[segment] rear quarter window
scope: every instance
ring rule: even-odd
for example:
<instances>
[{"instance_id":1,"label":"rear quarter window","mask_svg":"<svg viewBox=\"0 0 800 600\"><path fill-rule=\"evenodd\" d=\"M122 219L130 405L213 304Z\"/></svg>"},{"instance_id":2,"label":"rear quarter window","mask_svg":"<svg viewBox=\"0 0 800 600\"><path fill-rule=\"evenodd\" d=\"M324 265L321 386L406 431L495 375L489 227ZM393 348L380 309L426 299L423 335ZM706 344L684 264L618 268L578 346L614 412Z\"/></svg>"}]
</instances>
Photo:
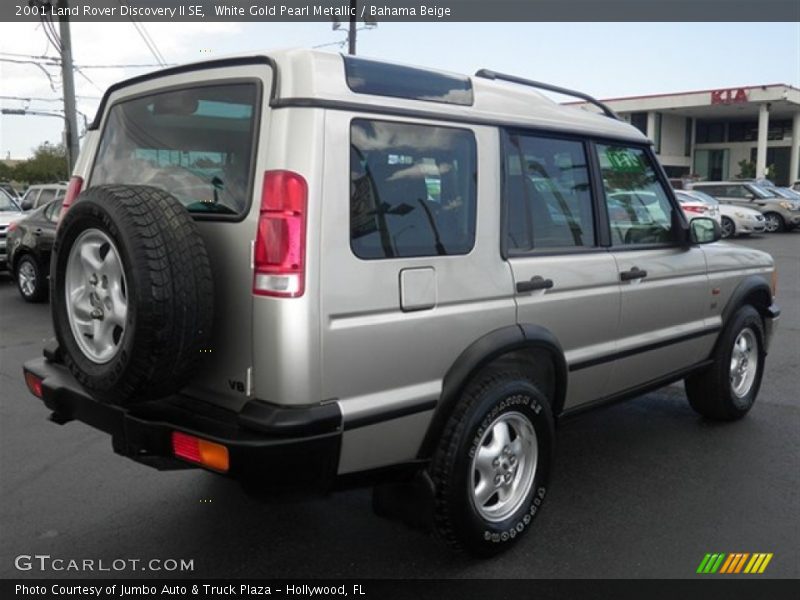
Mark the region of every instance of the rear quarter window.
<instances>
[{"instance_id":1,"label":"rear quarter window","mask_svg":"<svg viewBox=\"0 0 800 600\"><path fill-rule=\"evenodd\" d=\"M173 195L192 213L219 215L242 215L249 204L258 99L258 87L254 82L216 85L174 90L140 97L114 104L109 111L89 185L114 184L150 185L161 188Z\"/></svg>"}]
</instances>

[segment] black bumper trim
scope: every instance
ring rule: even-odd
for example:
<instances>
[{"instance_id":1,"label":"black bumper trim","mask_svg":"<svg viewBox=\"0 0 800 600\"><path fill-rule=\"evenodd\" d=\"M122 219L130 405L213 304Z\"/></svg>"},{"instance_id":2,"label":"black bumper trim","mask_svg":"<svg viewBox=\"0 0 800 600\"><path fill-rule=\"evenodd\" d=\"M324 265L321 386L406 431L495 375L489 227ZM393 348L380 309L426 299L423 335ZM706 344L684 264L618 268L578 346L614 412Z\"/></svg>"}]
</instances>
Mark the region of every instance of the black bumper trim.
<instances>
[{"instance_id":1,"label":"black bumper trim","mask_svg":"<svg viewBox=\"0 0 800 600\"><path fill-rule=\"evenodd\" d=\"M174 457L172 451L172 432L179 431L221 444L228 448L230 463L229 476L260 487L277 491L288 489L327 491L332 487L337 471L341 440L341 416L336 403L295 409L279 407L258 400L249 411L236 412L180 395L125 407L101 402L91 397L74 379L65 367L42 358L25 362L24 370L42 378L43 402L53 413L50 418L58 424L78 420L111 435L113 450L119 454L160 469L195 467Z\"/></svg>"}]
</instances>

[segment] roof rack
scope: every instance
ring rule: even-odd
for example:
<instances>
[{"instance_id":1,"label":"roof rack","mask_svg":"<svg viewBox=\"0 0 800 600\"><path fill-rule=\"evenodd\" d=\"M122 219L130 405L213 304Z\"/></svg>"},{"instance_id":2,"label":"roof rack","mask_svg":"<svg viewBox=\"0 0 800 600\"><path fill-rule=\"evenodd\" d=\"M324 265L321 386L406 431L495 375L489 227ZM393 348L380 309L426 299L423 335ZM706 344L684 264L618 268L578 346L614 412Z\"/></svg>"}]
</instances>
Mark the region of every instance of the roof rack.
<instances>
[{"instance_id":1,"label":"roof rack","mask_svg":"<svg viewBox=\"0 0 800 600\"><path fill-rule=\"evenodd\" d=\"M487 69L481 69L475 73L475 76L492 80L500 80L550 91L561 94L580 98L600 108L605 115L610 118L621 121L620 117L604 103L584 93L553 85L506 74L500 73Z\"/></svg>"}]
</instances>

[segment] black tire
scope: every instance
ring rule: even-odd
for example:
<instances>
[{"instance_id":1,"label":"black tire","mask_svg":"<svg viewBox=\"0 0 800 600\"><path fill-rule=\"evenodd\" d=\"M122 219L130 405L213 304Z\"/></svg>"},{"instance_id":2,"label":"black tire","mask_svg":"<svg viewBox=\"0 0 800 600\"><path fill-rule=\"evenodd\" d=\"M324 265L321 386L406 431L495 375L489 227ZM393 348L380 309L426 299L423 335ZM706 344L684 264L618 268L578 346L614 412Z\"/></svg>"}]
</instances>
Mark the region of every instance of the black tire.
<instances>
[{"instance_id":1,"label":"black tire","mask_svg":"<svg viewBox=\"0 0 800 600\"><path fill-rule=\"evenodd\" d=\"M28 254L24 254L17 262L15 267L14 274L18 289L23 299L28 302L33 303L37 303L45 301L48 295L48 288L43 270L36 259ZM32 274L33 280L31 281L32 289L23 283L22 273L26 272Z\"/></svg>"},{"instance_id":2,"label":"black tire","mask_svg":"<svg viewBox=\"0 0 800 600\"><path fill-rule=\"evenodd\" d=\"M109 185L92 187L83 192L61 220L54 245L51 269L51 293L55 332L68 368L82 385L100 399L119 404L130 404L173 394L186 385L201 355L210 343L213 314L213 288L210 262L196 223L177 199L160 189L146 186ZM91 359L78 344L70 324L65 289L66 270L71 249L79 235L89 230L99 231L112 241L120 258L126 291L127 314L116 352L107 362L101 363Z\"/></svg>"},{"instance_id":3,"label":"black tire","mask_svg":"<svg viewBox=\"0 0 800 600\"><path fill-rule=\"evenodd\" d=\"M735 237L736 231L735 224L733 220L728 217L723 216L721 219L721 235L723 239Z\"/></svg>"},{"instance_id":4,"label":"black tire","mask_svg":"<svg viewBox=\"0 0 800 600\"><path fill-rule=\"evenodd\" d=\"M773 212L768 212L763 214L766 224L765 231L768 233L777 233L785 231L786 227L784 219L780 214Z\"/></svg>"},{"instance_id":5,"label":"black tire","mask_svg":"<svg viewBox=\"0 0 800 600\"><path fill-rule=\"evenodd\" d=\"M715 351L713 365L703 372L688 377L685 381L685 388L690 405L699 414L709 419L724 421L736 420L745 416L754 403L760 387L765 363L764 334L763 320L754 307L746 304L734 314L720 335ZM735 392L732 378L732 361L734 357L734 344L744 331L752 332L757 362L752 382L746 390L742 388L739 395Z\"/></svg>"},{"instance_id":6,"label":"black tire","mask_svg":"<svg viewBox=\"0 0 800 600\"><path fill-rule=\"evenodd\" d=\"M437 533L450 547L483 557L495 555L509 548L526 532L544 500L554 448L554 421L548 401L538 390L533 382L521 374L512 372L495 372L478 378L467 387L446 424L442 438L433 456L429 470L435 488L434 511L434 522ZM508 418L515 418L521 414L533 427L538 455L530 487L514 511L498 521L489 520L479 513L473 498L473 489L476 483L472 461L490 427L501 417Z\"/></svg>"}]
</instances>

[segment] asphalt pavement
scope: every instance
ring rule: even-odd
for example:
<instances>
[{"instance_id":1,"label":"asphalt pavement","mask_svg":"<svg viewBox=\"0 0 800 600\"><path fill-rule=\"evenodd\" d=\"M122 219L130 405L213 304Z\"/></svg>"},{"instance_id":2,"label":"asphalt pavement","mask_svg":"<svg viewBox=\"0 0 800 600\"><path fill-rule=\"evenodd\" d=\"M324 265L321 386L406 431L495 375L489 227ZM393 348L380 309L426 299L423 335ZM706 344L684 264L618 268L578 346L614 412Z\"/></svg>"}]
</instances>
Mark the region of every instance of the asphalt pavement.
<instances>
[{"instance_id":1,"label":"asphalt pavement","mask_svg":"<svg viewBox=\"0 0 800 600\"><path fill-rule=\"evenodd\" d=\"M475 578L697 577L695 570L706 553L767 552L775 555L762 577L800 577L800 275L800 231L735 241L773 254L779 266L778 302L784 310L756 405L743 421L725 424L710 423L693 414L679 385L573 418L559 428L557 457L546 503L530 533L509 553L483 562L454 554L428 535L372 515L369 490L343 492L321 499L266 504L246 496L235 483L199 470L159 472L113 454L109 437L75 421L62 427L47 420L47 409L27 392L20 367L25 360L40 355L44 340L52 335L49 306L24 304L10 278L0 274L0 577L166 576L296 578L326 577ZM15 557L39 554L61 559L92 560L109 568L114 559L192 559L193 572L140 571L100 572L16 570Z\"/></svg>"}]
</instances>

